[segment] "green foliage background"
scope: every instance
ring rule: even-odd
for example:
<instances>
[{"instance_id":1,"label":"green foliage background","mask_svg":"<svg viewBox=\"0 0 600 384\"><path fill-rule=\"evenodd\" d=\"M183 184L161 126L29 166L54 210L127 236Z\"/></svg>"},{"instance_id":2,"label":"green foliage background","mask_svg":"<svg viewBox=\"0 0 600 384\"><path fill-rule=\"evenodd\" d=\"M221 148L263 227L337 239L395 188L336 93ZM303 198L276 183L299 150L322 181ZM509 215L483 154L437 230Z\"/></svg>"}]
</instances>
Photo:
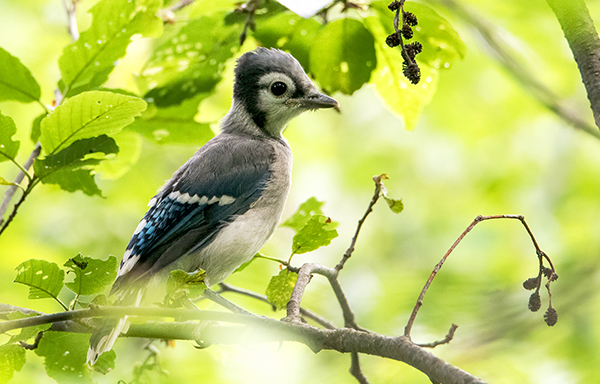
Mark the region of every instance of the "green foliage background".
<instances>
[{"instance_id":1,"label":"green foliage background","mask_svg":"<svg viewBox=\"0 0 600 384\"><path fill-rule=\"evenodd\" d=\"M382 201L368 220L353 255L340 277L360 326L387 334L401 334L420 290L434 265L477 214L519 213L525 215L542 248L552 257L561 278L553 286L553 301L560 322L550 329L543 323L541 314L527 311L528 292L520 287L523 280L536 274L537 262L527 235L515 220L480 223L450 258L428 292L413 331L414 341L425 342L442 338L452 322L460 325L453 342L434 351L438 356L492 383L565 383L594 382L600 372L600 337L598 263L600 248L600 142L592 136L572 129L533 99L493 58L478 36L451 11L431 3L459 33L467 48L463 60L454 61L449 70L430 72L434 62L423 62L423 83L406 91L431 102L423 107L419 104L409 111L385 105L375 89L386 98L390 94L376 77L351 96L335 93L343 112L322 111L295 119L284 132L295 153L294 182L286 210L286 217L311 196L326 202L322 210L340 224L331 246L293 257L295 263L313 261L332 266L339 261L373 193L372 175L386 173L391 197L402 197L405 207L402 215L392 215ZM18 265L32 257L62 264L79 253L97 258L120 257L148 202L161 184L208 138L230 106L233 60L228 60L222 77L198 78L198 83L178 83L182 90L197 88L198 95L176 107L157 90L156 100L169 108L149 107L135 124L113 137L120 150L115 160L101 164L96 180L104 198L66 192L53 185L38 186L0 241L0 302L51 312L62 310L54 301L27 300L27 288L13 283ZM305 346L293 344L236 347L215 345L198 351L189 343L177 341L175 349L161 346L161 370L145 370L141 340L120 340L116 346L116 368L105 376L94 374L96 382L132 381L134 368L151 382L262 383L355 382L347 372L350 357L327 351L314 355ZM585 120L593 120L577 69L554 15L543 0L494 2L471 0L460 3L490 20L490 28L499 30L521 65L531 70ZM69 42L62 2L54 0L3 1L0 16L0 46L22 61L40 84L43 103L50 104L60 74L58 59ZM143 76L161 57L151 57L149 40L136 39L108 79L107 87L133 91L150 84ZM428 383L428 379L416 370L396 362L362 355L364 372L373 383ZM40 105L2 102L1 113L14 119L21 144L18 160L24 162L34 143L29 139L32 122L41 112ZM314 277L303 304L342 325L341 314L325 280ZM271 276L279 272L276 264L260 258L227 282L264 293ZM10 383L50 383L41 357L28 352L26 362ZM294 231L283 226L261 252L282 259L289 257ZM159 128L191 116L186 103L202 101L196 123L184 122L181 136L161 135ZM232 295L231 299L251 310L282 318L283 312L272 313L266 305ZM82 32L89 26L92 1L81 1L78 15ZM224 3L204 1L194 12L211 14L221 12ZM355 84L335 78L324 88L354 91ZM257 18L257 37L278 36L275 22L261 31L261 19ZM10 162L0 163L1 176L11 181L18 171ZM224 21L225 41L234 45L238 34ZM592 16L600 19L600 1L588 1ZM405 130L398 113L417 125L414 131ZM371 53L358 51L347 60L351 64ZM216 93L205 92L203 85L218 83ZM400 66L399 55L390 50L390 62ZM251 36L242 49L252 49L256 43ZM376 41L375 50L386 50L381 39ZM110 66L114 58L107 57L100 64ZM10 350L11 358L18 360L20 352ZM313 66L307 55L298 59Z\"/></svg>"}]
</instances>

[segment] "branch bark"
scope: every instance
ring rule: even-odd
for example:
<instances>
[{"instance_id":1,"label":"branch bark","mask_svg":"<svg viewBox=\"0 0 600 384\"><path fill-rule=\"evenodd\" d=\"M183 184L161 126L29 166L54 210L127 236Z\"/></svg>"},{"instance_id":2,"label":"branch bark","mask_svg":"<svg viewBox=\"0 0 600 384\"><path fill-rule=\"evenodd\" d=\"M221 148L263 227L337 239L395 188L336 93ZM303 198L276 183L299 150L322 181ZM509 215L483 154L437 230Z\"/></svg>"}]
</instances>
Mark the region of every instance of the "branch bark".
<instances>
[{"instance_id":1,"label":"branch bark","mask_svg":"<svg viewBox=\"0 0 600 384\"><path fill-rule=\"evenodd\" d=\"M298 322L285 322L262 316L220 312L183 309L97 306L97 307L38 316L4 322L0 323L0 333L19 328L48 323L55 323L52 329L69 332L87 332L91 331L72 320L101 317L143 316L159 318L175 318L178 322L149 322L131 325L124 337L195 340L203 345L218 344L252 344L270 342L293 341L303 343L316 353L322 350L333 350L343 353L364 353L404 362L423 372L434 382L449 384L484 383L481 379L442 360L426 350L414 344L407 337L393 337L346 328L338 329L322 329ZM0 313L14 309L14 307L0 304ZM212 321L207 325L206 320Z\"/></svg>"},{"instance_id":2,"label":"branch bark","mask_svg":"<svg viewBox=\"0 0 600 384\"><path fill-rule=\"evenodd\" d=\"M590 101L596 125L600 128L600 39L594 25L584 0L547 0L548 4L556 16L560 24L578 67Z\"/></svg>"}]
</instances>

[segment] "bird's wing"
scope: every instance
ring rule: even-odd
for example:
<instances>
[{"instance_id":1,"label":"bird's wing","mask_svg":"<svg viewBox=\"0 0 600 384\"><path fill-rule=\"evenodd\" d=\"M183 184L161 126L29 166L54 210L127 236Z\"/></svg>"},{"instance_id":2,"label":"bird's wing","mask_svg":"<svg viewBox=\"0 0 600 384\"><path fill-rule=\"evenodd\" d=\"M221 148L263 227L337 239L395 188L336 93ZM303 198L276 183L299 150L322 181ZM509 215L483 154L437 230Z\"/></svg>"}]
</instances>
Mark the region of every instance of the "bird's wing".
<instances>
[{"instance_id":1,"label":"bird's wing","mask_svg":"<svg viewBox=\"0 0 600 384\"><path fill-rule=\"evenodd\" d=\"M120 266L118 276L112 290L114 292L145 275L161 269L193 249L197 250L211 242L222 225L232 221L238 216L246 212L260 196L270 177L270 165L273 160L273 147L263 142L255 140L226 142L218 136L199 150L189 161L176 172L172 178L150 202L150 208L142 219L130 241Z\"/></svg>"}]
</instances>

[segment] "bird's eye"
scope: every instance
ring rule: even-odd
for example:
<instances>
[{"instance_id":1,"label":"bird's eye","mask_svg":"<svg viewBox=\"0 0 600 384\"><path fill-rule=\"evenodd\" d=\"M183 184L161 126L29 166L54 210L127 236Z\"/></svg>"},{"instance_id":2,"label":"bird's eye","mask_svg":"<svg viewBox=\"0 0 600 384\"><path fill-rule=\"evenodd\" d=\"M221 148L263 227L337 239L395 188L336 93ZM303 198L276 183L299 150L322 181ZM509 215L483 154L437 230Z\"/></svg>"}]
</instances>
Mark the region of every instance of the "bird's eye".
<instances>
[{"instance_id":1,"label":"bird's eye","mask_svg":"<svg viewBox=\"0 0 600 384\"><path fill-rule=\"evenodd\" d=\"M271 93L276 96L280 96L284 94L287 90L287 85L281 81L277 81L272 84L270 90L271 88Z\"/></svg>"}]
</instances>

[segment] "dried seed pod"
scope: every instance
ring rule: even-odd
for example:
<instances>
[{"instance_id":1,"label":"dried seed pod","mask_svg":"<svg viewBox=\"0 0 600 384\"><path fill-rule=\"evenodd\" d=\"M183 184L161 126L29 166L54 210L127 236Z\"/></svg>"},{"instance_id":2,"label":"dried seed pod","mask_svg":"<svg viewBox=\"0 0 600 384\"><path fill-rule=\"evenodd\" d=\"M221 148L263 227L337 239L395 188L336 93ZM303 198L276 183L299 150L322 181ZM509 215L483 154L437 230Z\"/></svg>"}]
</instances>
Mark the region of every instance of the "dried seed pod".
<instances>
[{"instance_id":1,"label":"dried seed pod","mask_svg":"<svg viewBox=\"0 0 600 384\"><path fill-rule=\"evenodd\" d=\"M393 48L399 45L400 45L401 41L400 38L397 33L395 33L388 35L386 39L386 43L389 47Z\"/></svg>"},{"instance_id":2,"label":"dried seed pod","mask_svg":"<svg viewBox=\"0 0 600 384\"><path fill-rule=\"evenodd\" d=\"M552 307L549 307L544 315L544 320L548 326L554 326L557 322L558 318L556 310Z\"/></svg>"},{"instance_id":3,"label":"dried seed pod","mask_svg":"<svg viewBox=\"0 0 600 384\"><path fill-rule=\"evenodd\" d=\"M530 278L523 282L523 287L527 290L531 290L537 288L539 284L539 278L537 277L533 278Z\"/></svg>"},{"instance_id":4,"label":"dried seed pod","mask_svg":"<svg viewBox=\"0 0 600 384\"><path fill-rule=\"evenodd\" d=\"M539 310L541 306L541 300L540 295L538 291L535 291L530 297L528 307L530 311L535 312Z\"/></svg>"},{"instance_id":5,"label":"dried seed pod","mask_svg":"<svg viewBox=\"0 0 600 384\"><path fill-rule=\"evenodd\" d=\"M393 1L388 5L388 9L391 11L395 11L399 9L401 6L401 5L400 1Z\"/></svg>"},{"instance_id":6,"label":"dried seed pod","mask_svg":"<svg viewBox=\"0 0 600 384\"><path fill-rule=\"evenodd\" d=\"M401 32L403 37L406 39L410 39L413 37L413 33L412 28L408 25L404 25L402 28Z\"/></svg>"},{"instance_id":7,"label":"dried seed pod","mask_svg":"<svg viewBox=\"0 0 600 384\"><path fill-rule=\"evenodd\" d=\"M545 267L543 269L543 273L546 278L550 279L553 273L553 270L549 268Z\"/></svg>"},{"instance_id":8,"label":"dried seed pod","mask_svg":"<svg viewBox=\"0 0 600 384\"><path fill-rule=\"evenodd\" d=\"M403 19L404 23L410 26L416 26L418 23L417 17L412 13L410 12L405 12L403 15Z\"/></svg>"},{"instance_id":9,"label":"dried seed pod","mask_svg":"<svg viewBox=\"0 0 600 384\"><path fill-rule=\"evenodd\" d=\"M410 63L410 64L405 61L403 64L403 73L408 80L413 84L417 84L420 80L420 69L416 63Z\"/></svg>"}]
</instances>

